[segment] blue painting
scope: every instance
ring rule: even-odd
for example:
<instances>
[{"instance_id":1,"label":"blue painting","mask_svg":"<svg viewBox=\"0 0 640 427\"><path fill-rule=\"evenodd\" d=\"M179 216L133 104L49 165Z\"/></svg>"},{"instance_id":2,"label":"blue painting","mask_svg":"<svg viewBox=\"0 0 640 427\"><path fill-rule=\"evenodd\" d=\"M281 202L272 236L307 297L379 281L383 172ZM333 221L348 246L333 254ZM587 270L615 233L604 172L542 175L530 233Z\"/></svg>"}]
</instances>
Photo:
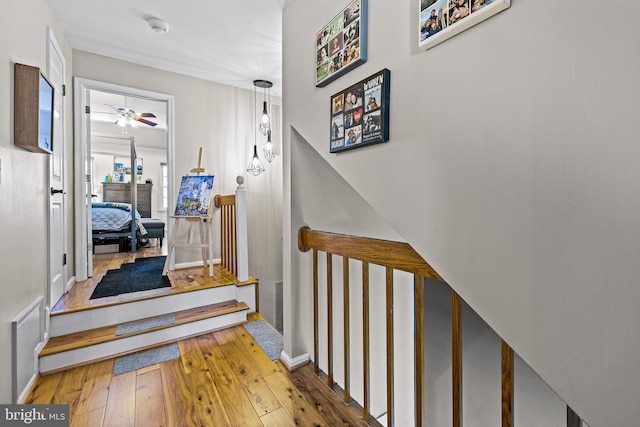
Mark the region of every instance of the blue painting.
<instances>
[{"instance_id":1,"label":"blue painting","mask_svg":"<svg viewBox=\"0 0 640 427\"><path fill-rule=\"evenodd\" d=\"M176 205L175 216L186 216L190 217L197 216L210 216L214 175L206 176L183 176L180 187Z\"/></svg>"}]
</instances>

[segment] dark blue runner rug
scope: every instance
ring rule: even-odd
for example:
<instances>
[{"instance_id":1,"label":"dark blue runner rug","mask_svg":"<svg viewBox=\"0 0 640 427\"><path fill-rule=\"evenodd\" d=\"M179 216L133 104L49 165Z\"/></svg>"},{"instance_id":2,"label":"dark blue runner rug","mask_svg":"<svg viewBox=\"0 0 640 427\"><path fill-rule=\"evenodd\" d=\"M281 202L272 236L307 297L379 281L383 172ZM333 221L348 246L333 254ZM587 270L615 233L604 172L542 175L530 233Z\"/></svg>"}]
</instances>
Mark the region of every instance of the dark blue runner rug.
<instances>
[{"instance_id":1,"label":"dark blue runner rug","mask_svg":"<svg viewBox=\"0 0 640 427\"><path fill-rule=\"evenodd\" d=\"M108 270L94 290L90 298L91 299L101 298L135 292L152 290L171 286L168 276L162 276L162 272L166 257L160 255L159 257L137 258L134 263L123 263L120 269Z\"/></svg>"}]
</instances>

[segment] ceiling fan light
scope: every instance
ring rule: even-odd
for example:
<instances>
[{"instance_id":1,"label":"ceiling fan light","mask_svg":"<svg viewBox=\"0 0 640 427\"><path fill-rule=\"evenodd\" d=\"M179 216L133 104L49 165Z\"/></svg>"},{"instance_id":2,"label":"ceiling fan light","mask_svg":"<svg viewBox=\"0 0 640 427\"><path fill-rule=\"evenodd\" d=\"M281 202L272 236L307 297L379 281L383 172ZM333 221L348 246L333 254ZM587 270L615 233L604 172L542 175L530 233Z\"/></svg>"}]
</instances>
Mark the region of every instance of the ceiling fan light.
<instances>
[{"instance_id":1,"label":"ceiling fan light","mask_svg":"<svg viewBox=\"0 0 640 427\"><path fill-rule=\"evenodd\" d=\"M122 127L124 127L125 126L127 121L126 120L124 117L121 117L117 119L116 124Z\"/></svg>"}]
</instances>

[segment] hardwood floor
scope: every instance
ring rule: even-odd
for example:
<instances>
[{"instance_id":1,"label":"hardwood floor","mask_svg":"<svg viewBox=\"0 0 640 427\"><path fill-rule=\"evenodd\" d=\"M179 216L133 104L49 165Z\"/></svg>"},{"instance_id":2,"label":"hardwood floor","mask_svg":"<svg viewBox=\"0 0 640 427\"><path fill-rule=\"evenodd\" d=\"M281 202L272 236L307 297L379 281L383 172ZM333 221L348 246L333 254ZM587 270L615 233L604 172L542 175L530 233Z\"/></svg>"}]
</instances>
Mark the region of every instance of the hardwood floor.
<instances>
[{"instance_id":1,"label":"hardwood floor","mask_svg":"<svg viewBox=\"0 0 640 427\"><path fill-rule=\"evenodd\" d=\"M208 426L256 426L277 427L301 425L306 426L364 426L361 409L356 405L348 406L315 375L311 363L291 373L278 361L272 361L241 325L178 342L181 358L116 376L112 375L114 363L112 359L39 377L24 403L35 404L69 404L70 410L71 426L88 427ZM258 314L253 314L251 320L262 319Z\"/></svg>"},{"instance_id":2,"label":"hardwood floor","mask_svg":"<svg viewBox=\"0 0 640 427\"><path fill-rule=\"evenodd\" d=\"M362 416L362 409L357 405L348 406L320 379L315 375L311 363L290 373L280 361L272 361L241 325L179 341L180 358L113 377L114 358L45 375L38 377L24 404L68 404L71 426L85 427L212 426L263 426L270 427L297 426L365 426ZM166 255L166 247L150 246L135 253L95 254L93 277L79 283L55 305L53 313L87 310L98 305L118 304L115 298L88 299L107 269L119 268L122 263L133 262L138 257ZM181 292L232 283L234 279L217 265L212 279L200 267L168 272L173 287L170 292ZM249 315L249 321L263 319L258 313Z\"/></svg>"}]
</instances>

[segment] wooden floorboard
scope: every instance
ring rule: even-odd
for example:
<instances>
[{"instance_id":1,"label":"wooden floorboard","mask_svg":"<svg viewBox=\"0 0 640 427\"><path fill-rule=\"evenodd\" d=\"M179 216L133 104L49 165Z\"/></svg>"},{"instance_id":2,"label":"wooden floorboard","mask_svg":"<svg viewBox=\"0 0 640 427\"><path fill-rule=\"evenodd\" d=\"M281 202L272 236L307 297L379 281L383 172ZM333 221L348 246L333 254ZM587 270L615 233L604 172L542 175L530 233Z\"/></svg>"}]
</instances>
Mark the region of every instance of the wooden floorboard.
<instances>
[{"instance_id":1,"label":"wooden floorboard","mask_svg":"<svg viewBox=\"0 0 640 427\"><path fill-rule=\"evenodd\" d=\"M213 332L178 342L181 358L113 377L113 359L39 377L25 402L37 404L61 403L70 405L71 426L130 426L134 427L161 426L277 426L310 425L331 426L340 425L364 426L361 415L354 406L348 406L313 373L311 364L290 373L278 360L272 362L242 326L235 326L229 329ZM261 319L258 314L251 316L251 320Z\"/></svg>"},{"instance_id":2,"label":"wooden floorboard","mask_svg":"<svg viewBox=\"0 0 640 427\"><path fill-rule=\"evenodd\" d=\"M230 328L179 341L180 358L113 377L114 358L40 376L36 381L24 403L33 404L68 404L71 426L120 427L147 427L152 425L173 427L230 426L282 427L300 425L308 426L365 425L356 405L348 406L314 374L312 364L290 373L280 361L270 359L241 324ZM86 310L96 305L110 302L88 300L95 286L108 269L119 268L122 263L134 261L138 257L162 255L162 248L143 248L135 254L125 253L96 255L94 277L77 285L56 305L55 312ZM235 280L219 267L212 278L205 277L205 269L201 267L170 272L171 286L186 290ZM248 316L250 321L265 320L256 313Z\"/></svg>"},{"instance_id":3,"label":"wooden floorboard","mask_svg":"<svg viewBox=\"0 0 640 427\"><path fill-rule=\"evenodd\" d=\"M299 425L320 426L348 425L363 426L362 410L358 413L356 405L348 406L314 374L312 365L305 366L291 373L278 361L272 361L243 327L239 325L230 328L179 341L180 358L113 377L114 358L41 376L36 381L24 403L49 404L56 403L69 405L71 426L120 427L166 426L170 427L231 426L282 427ZM96 285L107 271L139 257L163 255L161 247L140 249L135 255L130 253L102 254L95 256L93 278L75 285L54 308L55 313L71 312L90 309L96 305L115 304L114 299L88 300ZM169 272L173 292L182 292L233 283L236 279L217 265L213 278L207 277L202 267ZM264 320L258 313L249 316L249 321Z\"/></svg>"}]
</instances>

